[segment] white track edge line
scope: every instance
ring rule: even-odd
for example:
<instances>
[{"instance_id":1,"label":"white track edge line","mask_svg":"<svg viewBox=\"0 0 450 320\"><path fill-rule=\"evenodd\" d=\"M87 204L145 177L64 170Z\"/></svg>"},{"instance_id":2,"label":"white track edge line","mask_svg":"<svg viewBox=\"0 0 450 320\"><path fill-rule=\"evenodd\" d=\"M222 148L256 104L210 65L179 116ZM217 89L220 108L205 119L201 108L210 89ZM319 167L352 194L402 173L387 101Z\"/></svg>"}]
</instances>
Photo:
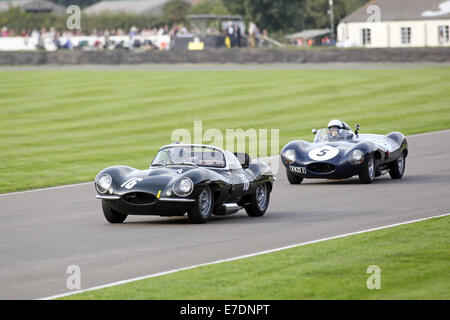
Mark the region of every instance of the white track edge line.
<instances>
[{"instance_id":1,"label":"white track edge line","mask_svg":"<svg viewBox=\"0 0 450 320\"><path fill-rule=\"evenodd\" d=\"M38 299L36 300L51 300L77 294L101 289L125 284L136 281L148 279L187 270L194 269L200 267L218 264L220 263L234 261L284 250L321 242L327 241L370 232L394 227L428 220L448 216L450 215L450 213L444 214L406 221L402 222L358 231L314 240L290 245L273 249L266 250L250 254L238 256L190 266L157 273L152 274L115 282L107 284L60 294Z\"/></svg>"},{"instance_id":2,"label":"white track edge line","mask_svg":"<svg viewBox=\"0 0 450 320\"><path fill-rule=\"evenodd\" d=\"M50 187L40 188L27 190L0 194L0 197L5 196L11 196L21 194L29 193L34 192L51 190L72 187L80 186L84 185L93 184L93 181L88 181L90 182L85 182L73 184L65 185Z\"/></svg>"}]
</instances>

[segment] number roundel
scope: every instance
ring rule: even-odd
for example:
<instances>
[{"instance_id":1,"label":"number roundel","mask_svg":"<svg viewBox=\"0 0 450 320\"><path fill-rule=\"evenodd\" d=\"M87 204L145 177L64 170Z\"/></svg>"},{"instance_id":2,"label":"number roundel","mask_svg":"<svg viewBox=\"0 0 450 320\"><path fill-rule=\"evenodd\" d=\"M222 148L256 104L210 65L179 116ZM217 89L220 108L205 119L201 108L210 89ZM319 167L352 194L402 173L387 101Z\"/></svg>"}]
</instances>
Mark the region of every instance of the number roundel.
<instances>
[{"instance_id":1,"label":"number roundel","mask_svg":"<svg viewBox=\"0 0 450 320\"><path fill-rule=\"evenodd\" d=\"M331 159L337 156L339 152L339 149L329 146L321 146L323 147L316 148L312 150L308 153L308 157L313 160L320 161L330 160Z\"/></svg>"}]
</instances>

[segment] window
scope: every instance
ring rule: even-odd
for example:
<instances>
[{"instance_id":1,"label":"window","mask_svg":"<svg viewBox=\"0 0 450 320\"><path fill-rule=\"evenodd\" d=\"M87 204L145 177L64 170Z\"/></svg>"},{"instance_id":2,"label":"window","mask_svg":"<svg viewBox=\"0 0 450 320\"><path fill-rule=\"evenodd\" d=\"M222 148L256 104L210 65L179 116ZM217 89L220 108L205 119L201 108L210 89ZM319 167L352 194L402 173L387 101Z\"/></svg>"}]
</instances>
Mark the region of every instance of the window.
<instances>
[{"instance_id":1,"label":"window","mask_svg":"<svg viewBox=\"0 0 450 320\"><path fill-rule=\"evenodd\" d=\"M365 45L370 45L371 43L371 29L367 28L363 28L365 29L362 29L362 44Z\"/></svg>"},{"instance_id":2,"label":"window","mask_svg":"<svg viewBox=\"0 0 450 320\"><path fill-rule=\"evenodd\" d=\"M449 27L448 25L446 26L438 26L438 40L440 44L446 43L449 42Z\"/></svg>"},{"instance_id":3,"label":"window","mask_svg":"<svg viewBox=\"0 0 450 320\"><path fill-rule=\"evenodd\" d=\"M411 42L411 28L409 27L402 27L401 30L401 40L402 44L410 44Z\"/></svg>"},{"instance_id":4,"label":"window","mask_svg":"<svg viewBox=\"0 0 450 320\"><path fill-rule=\"evenodd\" d=\"M226 166L225 158L223 152L217 149L207 146L185 145L179 145L175 144L160 150L154 159L151 166L154 167L159 166L182 165L195 165L200 167L204 167L225 168Z\"/></svg>"}]
</instances>

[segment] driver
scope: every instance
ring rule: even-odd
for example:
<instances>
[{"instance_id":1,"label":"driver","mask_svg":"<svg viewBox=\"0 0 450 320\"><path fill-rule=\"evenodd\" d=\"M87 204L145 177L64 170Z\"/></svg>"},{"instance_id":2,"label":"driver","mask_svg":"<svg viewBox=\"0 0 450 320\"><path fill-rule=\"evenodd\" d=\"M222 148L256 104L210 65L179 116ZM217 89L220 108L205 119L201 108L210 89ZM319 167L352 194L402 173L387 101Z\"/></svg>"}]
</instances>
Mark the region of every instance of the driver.
<instances>
[{"instance_id":1,"label":"driver","mask_svg":"<svg viewBox=\"0 0 450 320\"><path fill-rule=\"evenodd\" d=\"M344 123L342 121L338 120L334 119L336 120L331 120L328 124L328 133L330 137L335 138L339 137L340 135L339 131L340 129L344 129L345 127Z\"/></svg>"}]
</instances>

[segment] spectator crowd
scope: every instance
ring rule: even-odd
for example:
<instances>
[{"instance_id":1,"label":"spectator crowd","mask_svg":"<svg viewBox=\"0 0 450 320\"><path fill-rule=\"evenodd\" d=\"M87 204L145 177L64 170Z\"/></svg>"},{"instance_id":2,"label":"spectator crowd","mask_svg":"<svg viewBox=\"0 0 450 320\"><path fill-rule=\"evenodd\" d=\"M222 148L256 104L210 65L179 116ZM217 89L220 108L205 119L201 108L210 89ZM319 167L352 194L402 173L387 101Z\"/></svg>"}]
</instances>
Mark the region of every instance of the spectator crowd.
<instances>
[{"instance_id":1,"label":"spectator crowd","mask_svg":"<svg viewBox=\"0 0 450 320\"><path fill-rule=\"evenodd\" d=\"M192 37L203 33L199 29L195 28L189 29L185 26L181 24L176 24L170 27L167 25L157 28L143 28L139 29L133 26L128 31L120 28L116 29L94 30L88 34L84 33L80 30L70 30L58 31L55 27L29 30L11 30L6 26L2 26L0 34L0 50L10 50L14 49L14 43L17 44L17 50L32 50L40 49L52 51L62 49L102 50L107 49L111 50L116 49L168 50L172 48L176 37ZM247 31L245 25L242 21L236 22L222 22L222 30L211 28L206 28L206 35L224 36L224 41L223 46L228 48L248 46L253 48L264 45L264 36L267 36L267 30L261 32L254 23L249 23Z\"/></svg>"}]
</instances>

